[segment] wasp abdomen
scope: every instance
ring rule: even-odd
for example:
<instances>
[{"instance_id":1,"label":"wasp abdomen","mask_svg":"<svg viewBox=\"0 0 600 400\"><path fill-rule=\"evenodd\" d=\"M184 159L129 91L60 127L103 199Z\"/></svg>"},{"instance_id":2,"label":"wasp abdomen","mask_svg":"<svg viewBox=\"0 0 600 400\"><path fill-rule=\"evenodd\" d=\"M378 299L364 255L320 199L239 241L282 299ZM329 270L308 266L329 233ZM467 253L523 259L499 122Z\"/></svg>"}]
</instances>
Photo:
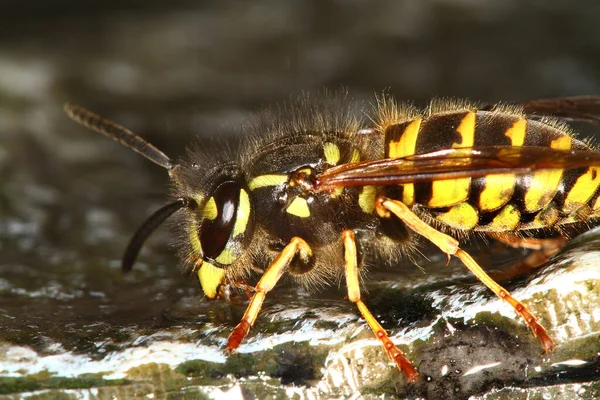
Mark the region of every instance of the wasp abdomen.
<instances>
[{"instance_id":1,"label":"wasp abdomen","mask_svg":"<svg viewBox=\"0 0 600 400\"><path fill-rule=\"evenodd\" d=\"M600 204L597 200L600 183L600 167L587 167L572 169L547 169L524 175L508 174L496 174L483 177L452 179L402 185L400 199L409 206L417 204L426 207L438 221L457 229L472 229L488 231L509 231L523 229L550 227L557 224L587 219L591 213L600 211ZM592 150L589 146L573 137L566 127L548 121L532 119L518 113L466 109L423 115L385 128L386 157L399 158L452 148L499 146L524 147L528 146L547 147L559 150Z\"/></svg>"}]
</instances>

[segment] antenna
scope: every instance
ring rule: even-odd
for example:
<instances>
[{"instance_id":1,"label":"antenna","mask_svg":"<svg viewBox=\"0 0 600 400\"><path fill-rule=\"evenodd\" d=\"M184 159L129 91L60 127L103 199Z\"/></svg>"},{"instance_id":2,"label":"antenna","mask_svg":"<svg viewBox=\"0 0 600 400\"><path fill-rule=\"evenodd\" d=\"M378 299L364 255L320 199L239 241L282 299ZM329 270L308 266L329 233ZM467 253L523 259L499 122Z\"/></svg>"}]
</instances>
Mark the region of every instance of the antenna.
<instances>
[{"instance_id":1,"label":"antenna","mask_svg":"<svg viewBox=\"0 0 600 400\"><path fill-rule=\"evenodd\" d=\"M66 114L74 121L92 130L103 134L131 149L157 164L169 170L177 166L172 160L161 151L145 140L128 129L109 120L81 106L68 103L64 107Z\"/></svg>"}]
</instances>

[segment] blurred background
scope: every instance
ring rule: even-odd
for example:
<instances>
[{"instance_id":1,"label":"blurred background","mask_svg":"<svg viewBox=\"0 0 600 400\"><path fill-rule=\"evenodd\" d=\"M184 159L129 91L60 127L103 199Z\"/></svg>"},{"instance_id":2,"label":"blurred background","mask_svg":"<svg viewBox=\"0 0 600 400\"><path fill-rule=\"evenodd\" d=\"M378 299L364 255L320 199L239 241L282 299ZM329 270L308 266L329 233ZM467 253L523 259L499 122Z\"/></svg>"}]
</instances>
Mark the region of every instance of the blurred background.
<instances>
[{"instance_id":1,"label":"blurred background","mask_svg":"<svg viewBox=\"0 0 600 400\"><path fill-rule=\"evenodd\" d=\"M0 335L4 343L30 346L41 354L56 354L67 350L100 358L140 332L150 334L180 318L197 325L207 321L195 304L172 307L177 298L196 298L200 292L194 280L180 274L169 244L168 229L161 229L148 243L132 276L122 278L119 263L125 245L142 220L165 201L167 176L162 169L122 147L67 120L61 106L68 101L79 103L134 130L175 159L191 142L219 134L235 134L242 123L250 121L264 105L281 102L309 90L348 88L352 97L367 101L385 89L398 98L424 104L432 97L450 96L490 102L600 93L600 2L594 0L566 1L477 0L299 1L111 1L95 2L56 0L40 2L0 2L0 294Z\"/></svg>"}]
</instances>

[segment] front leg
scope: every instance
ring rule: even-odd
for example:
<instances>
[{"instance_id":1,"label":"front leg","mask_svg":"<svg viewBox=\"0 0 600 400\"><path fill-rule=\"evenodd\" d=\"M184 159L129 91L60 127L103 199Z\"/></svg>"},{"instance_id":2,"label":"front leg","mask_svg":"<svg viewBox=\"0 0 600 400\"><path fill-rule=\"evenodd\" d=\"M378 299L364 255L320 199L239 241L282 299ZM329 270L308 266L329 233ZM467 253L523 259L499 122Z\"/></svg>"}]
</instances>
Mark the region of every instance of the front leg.
<instances>
[{"instance_id":1,"label":"front leg","mask_svg":"<svg viewBox=\"0 0 600 400\"><path fill-rule=\"evenodd\" d=\"M274 287L296 255L303 259L309 259L312 255L312 250L306 241L298 237L293 237L289 243L273 261L266 270L254 289L255 292L240 322L231 333L228 339L227 350L231 352L238 348L241 342L247 334L255 322L267 293Z\"/></svg>"}]
</instances>

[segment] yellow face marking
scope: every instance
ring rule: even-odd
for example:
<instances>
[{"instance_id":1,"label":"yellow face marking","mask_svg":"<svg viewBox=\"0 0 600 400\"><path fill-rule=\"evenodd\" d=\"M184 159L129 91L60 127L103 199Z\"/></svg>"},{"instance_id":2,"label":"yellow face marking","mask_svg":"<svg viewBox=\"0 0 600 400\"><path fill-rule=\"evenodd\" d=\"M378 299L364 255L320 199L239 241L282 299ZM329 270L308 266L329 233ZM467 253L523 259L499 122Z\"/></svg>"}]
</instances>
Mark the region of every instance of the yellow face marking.
<instances>
[{"instance_id":1,"label":"yellow face marking","mask_svg":"<svg viewBox=\"0 0 600 400\"><path fill-rule=\"evenodd\" d=\"M427 205L434 208L439 207L445 207L454 205L463 202L467 199L469 192L471 180L470 178L457 179L437 181L432 182L432 196ZM452 148L472 147L474 143L476 116L475 112L470 111L464 116L456 130L461 137L461 142L452 144Z\"/></svg>"},{"instance_id":2,"label":"yellow face marking","mask_svg":"<svg viewBox=\"0 0 600 400\"><path fill-rule=\"evenodd\" d=\"M216 219L218 215L218 211L216 203L214 197L210 197L210 198L207 202L202 212L203 217L210 220L214 220Z\"/></svg>"},{"instance_id":3,"label":"yellow face marking","mask_svg":"<svg viewBox=\"0 0 600 400\"><path fill-rule=\"evenodd\" d=\"M525 118L521 117L504 133L506 137L510 138L512 146L523 146L524 141L525 139L527 122Z\"/></svg>"},{"instance_id":4,"label":"yellow face marking","mask_svg":"<svg viewBox=\"0 0 600 400\"><path fill-rule=\"evenodd\" d=\"M300 197L296 197L290 204L287 208L286 212L292 215L302 218L306 218L310 216L310 210L306 199Z\"/></svg>"},{"instance_id":5,"label":"yellow face marking","mask_svg":"<svg viewBox=\"0 0 600 400\"><path fill-rule=\"evenodd\" d=\"M463 230L471 229L477 225L479 219L477 210L474 207L467 203L460 203L445 213L436 216L437 220L457 229L465 229Z\"/></svg>"},{"instance_id":6,"label":"yellow face marking","mask_svg":"<svg viewBox=\"0 0 600 400\"><path fill-rule=\"evenodd\" d=\"M225 269L218 268L208 262L205 261L199 269L198 272L198 277L202 288L206 296L211 299L215 298L217 294L217 289L219 285L222 281L225 274Z\"/></svg>"},{"instance_id":7,"label":"yellow face marking","mask_svg":"<svg viewBox=\"0 0 600 400\"><path fill-rule=\"evenodd\" d=\"M376 189L374 186L364 186L359 194L358 203L362 211L368 214L370 214L374 211L375 207Z\"/></svg>"},{"instance_id":8,"label":"yellow face marking","mask_svg":"<svg viewBox=\"0 0 600 400\"><path fill-rule=\"evenodd\" d=\"M350 163L359 162L360 160L360 154L359 152L355 147L352 151L351 160L350 158Z\"/></svg>"},{"instance_id":9,"label":"yellow face marking","mask_svg":"<svg viewBox=\"0 0 600 400\"><path fill-rule=\"evenodd\" d=\"M511 174L499 174L495 175L489 175L485 177L485 186L480 195L479 202L478 202L480 210L485 211L492 211L498 209L509 201L513 194L515 182L515 175Z\"/></svg>"},{"instance_id":10,"label":"yellow face marking","mask_svg":"<svg viewBox=\"0 0 600 400\"><path fill-rule=\"evenodd\" d=\"M569 214L577 210L588 202L600 184L600 168L596 167L590 167L587 172L579 177L569 192L565 200L563 207L563 212Z\"/></svg>"},{"instance_id":11,"label":"yellow face marking","mask_svg":"<svg viewBox=\"0 0 600 400\"><path fill-rule=\"evenodd\" d=\"M195 257L201 257L202 255L202 250L201 243L198 236L196 223L192 221L189 227L189 238L191 247Z\"/></svg>"},{"instance_id":12,"label":"yellow face marking","mask_svg":"<svg viewBox=\"0 0 600 400\"><path fill-rule=\"evenodd\" d=\"M260 175L254 178L249 182L248 187L251 191L259 188L271 186L276 186L285 183L288 179L288 175L284 174L266 174L264 175Z\"/></svg>"},{"instance_id":13,"label":"yellow face marking","mask_svg":"<svg viewBox=\"0 0 600 400\"><path fill-rule=\"evenodd\" d=\"M328 163L331 165L337 165L340 159L340 151L339 147L335 144L330 142L326 142L323 146L324 153L327 164Z\"/></svg>"},{"instance_id":14,"label":"yellow face marking","mask_svg":"<svg viewBox=\"0 0 600 400\"><path fill-rule=\"evenodd\" d=\"M222 265L230 265L235 261L237 257L233 254L232 250L226 248L221 251L221 252L215 259L215 261Z\"/></svg>"},{"instance_id":15,"label":"yellow face marking","mask_svg":"<svg viewBox=\"0 0 600 400\"><path fill-rule=\"evenodd\" d=\"M232 236L234 238L244 233L246 229L251 213L251 207L249 197L247 192L243 188L240 191L239 203L237 211L235 224L233 229Z\"/></svg>"},{"instance_id":16,"label":"yellow face marking","mask_svg":"<svg viewBox=\"0 0 600 400\"><path fill-rule=\"evenodd\" d=\"M405 128L399 140L397 141L391 141L388 146L388 158L402 158L415 153L416 143L422 120L422 118L417 118L408 124ZM414 203L414 184L405 184L403 187L403 203L404 203L410 206Z\"/></svg>"},{"instance_id":17,"label":"yellow face marking","mask_svg":"<svg viewBox=\"0 0 600 400\"><path fill-rule=\"evenodd\" d=\"M491 231L501 232L502 231L509 231L515 229L519 225L520 221L520 213L517 207L513 204L509 204L502 209L496 216L491 223L487 228Z\"/></svg>"},{"instance_id":18,"label":"yellow face marking","mask_svg":"<svg viewBox=\"0 0 600 400\"><path fill-rule=\"evenodd\" d=\"M543 208L554 198L562 177L563 169L556 170L547 170L534 173L531 180L524 197L525 209L528 212L534 212ZM572 138L565 135L556 139L551 142L550 147L559 150L568 150L571 148Z\"/></svg>"}]
</instances>

